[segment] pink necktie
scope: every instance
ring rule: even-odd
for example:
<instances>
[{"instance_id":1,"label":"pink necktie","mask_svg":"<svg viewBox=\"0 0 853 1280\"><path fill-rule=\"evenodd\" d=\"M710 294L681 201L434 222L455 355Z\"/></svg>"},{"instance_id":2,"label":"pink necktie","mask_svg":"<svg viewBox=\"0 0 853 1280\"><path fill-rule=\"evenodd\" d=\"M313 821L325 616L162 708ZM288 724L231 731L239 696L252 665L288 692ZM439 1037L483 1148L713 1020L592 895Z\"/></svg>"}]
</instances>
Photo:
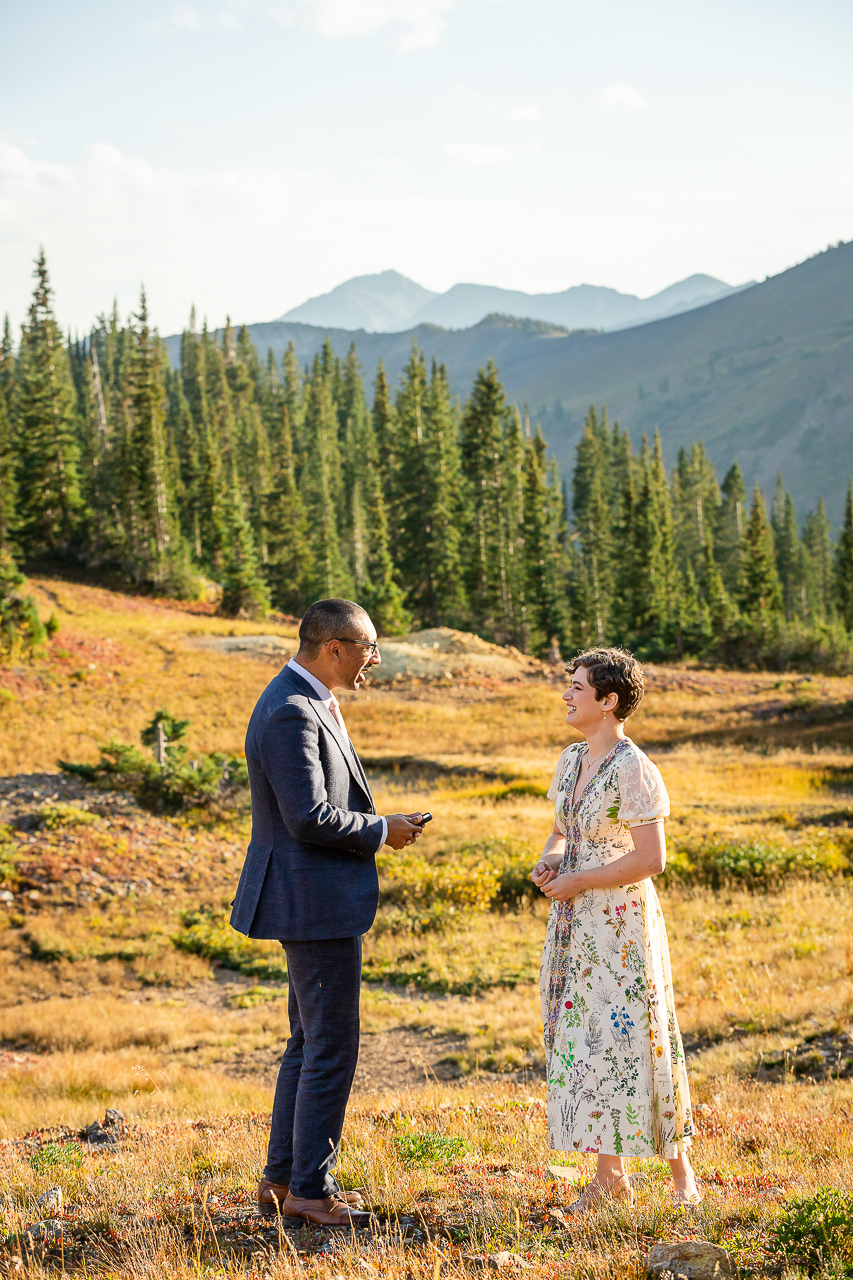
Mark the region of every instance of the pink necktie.
<instances>
[{"instance_id":1,"label":"pink necktie","mask_svg":"<svg viewBox=\"0 0 853 1280\"><path fill-rule=\"evenodd\" d=\"M329 707L330 712L343 733L344 737L348 739L348 734L344 720L340 711L340 705L337 699L332 694Z\"/></svg>"}]
</instances>

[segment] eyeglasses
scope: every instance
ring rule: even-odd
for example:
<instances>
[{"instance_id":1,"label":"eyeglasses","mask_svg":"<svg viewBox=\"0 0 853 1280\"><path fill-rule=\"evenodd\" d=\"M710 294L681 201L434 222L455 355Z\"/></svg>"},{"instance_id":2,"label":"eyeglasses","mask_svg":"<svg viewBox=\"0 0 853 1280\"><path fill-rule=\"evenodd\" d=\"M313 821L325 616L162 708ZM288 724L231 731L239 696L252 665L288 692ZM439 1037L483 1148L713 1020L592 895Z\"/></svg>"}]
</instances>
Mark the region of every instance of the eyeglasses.
<instances>
[{"instance_id":1,"label":"eyeglasses","mask_svg":"<svg viewBox=\"0 0 853 1280\"><path fill-rule=\"evenodd\" d=\"M348 643L357 644L362 647L370 650L370 657L374 657L379 648L379 641L373 642L367 642L346 638L339 638L333 637L329 639L337 640L340 643Z\"/></svg>"}]
</instances>

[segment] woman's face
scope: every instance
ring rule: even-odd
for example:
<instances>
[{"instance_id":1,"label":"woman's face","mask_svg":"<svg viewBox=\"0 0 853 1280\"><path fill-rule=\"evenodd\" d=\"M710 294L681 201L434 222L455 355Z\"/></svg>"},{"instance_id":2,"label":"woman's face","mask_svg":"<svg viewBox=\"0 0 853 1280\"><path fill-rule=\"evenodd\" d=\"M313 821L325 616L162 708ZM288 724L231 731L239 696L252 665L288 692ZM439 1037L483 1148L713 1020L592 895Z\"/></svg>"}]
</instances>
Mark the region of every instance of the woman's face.
<instances>
[{"instance_id":1,"label":"woman's face","mask_svg":"<svg viewBox=\"0 0 853 1280\"><path fill-rule=\"evenodd\" d=\"M562 697L567 709L566 722L585 736L591 731L601 726L605 712L611 712L618 701L614 693L599 701L596 698L594 688L589 684L587 668L579 666L571 676L570 685Z\"/></svg>"}]
</instances>

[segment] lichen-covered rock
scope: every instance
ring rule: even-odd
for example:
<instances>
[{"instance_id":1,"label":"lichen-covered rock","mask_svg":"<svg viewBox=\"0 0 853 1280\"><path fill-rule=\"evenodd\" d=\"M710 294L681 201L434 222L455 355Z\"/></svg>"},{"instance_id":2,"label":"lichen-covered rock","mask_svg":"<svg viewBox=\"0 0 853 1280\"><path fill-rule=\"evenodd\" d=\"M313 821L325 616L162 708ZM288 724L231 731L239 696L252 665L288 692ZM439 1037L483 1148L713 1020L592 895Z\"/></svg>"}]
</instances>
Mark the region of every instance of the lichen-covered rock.
<instances>
[{"instance_id":1,"label":"lichen-covered rock","mask_svg":"<svg viewBox=\"0 0 853 1280\"><path fill-rule=\"evenodd\" d=\"M737 1276L737 1270L730 1255L725 1249L705 1241L685 1241L681 1242L661 1243L654 1245L645 1261L646 1273L652 1277L659 1277L663 1280L728 1280Z\"/></svg>"}]
</instances>

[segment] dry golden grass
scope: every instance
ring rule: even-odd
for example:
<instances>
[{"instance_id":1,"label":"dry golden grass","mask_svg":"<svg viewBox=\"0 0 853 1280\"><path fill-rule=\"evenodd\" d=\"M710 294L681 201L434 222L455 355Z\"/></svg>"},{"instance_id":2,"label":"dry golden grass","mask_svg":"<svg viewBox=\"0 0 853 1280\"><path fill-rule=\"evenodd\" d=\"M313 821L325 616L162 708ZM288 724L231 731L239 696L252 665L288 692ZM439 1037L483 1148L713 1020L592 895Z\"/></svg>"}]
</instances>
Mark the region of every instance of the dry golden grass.
<instances>
[{"instance_id":1,"label":"dry golden grass","mask_svg":"<svg viewBox=\"0 0 853 1280\"><path fill-rule=\"evenodd\" d=\"M539 1086L488 1073L534 1069L542 1058L537 971L545 924L545 904L515 913L486 913L442 934L369 934L364 947L368 971L388 979L363 989L363 1029L368 1038L403 1028L445 1038L465 1077L459 1085L357 1098L350 1110L341 1169L346 1183L365 1185L379 1208L422 1215L446 1234L432 1243L342 1242L321 1255L307 1235L286 1240L238 1231L225 1209L243 1206L263 1161L270 1094L252 1077L227 1074L256 1055L269 1063L287 1036L282 984L256 987L173 945L182 909L230 901L247 833L244 818L206 831L129 810L125 815L18 837L33 875L55 886L14 911L0 937L0 1040L3 1048L0 1130L8 1139L44 1125L83 1125L114 1104L137 1126L126 1146L110 1154L39 1163L33 1148L7 1144L0 1152L0 1211L8 1233L31 1223L35 1196L58 1181L73 1204L66 1271L122 1277L200 1276L435 1277L474 1274L463 1254L511 1249L524 1256L532 1279L573 1275L633 1280L651 1240L687 1234L727 1243L745 1268L760 1267L779 1200L823 1186L849 1186L852 1083L758 1085L758 1058L853 1021L853 890L847 879L792 882L769 891L662 888L680 1021L688 1045L694 1096L702 1105L695 1161L709 1191L702 1211L685 1219L671 1211L661 1169L649 1161L635 1213L603 1210L561 1234L546 1214L562 1192L544 1173L548 1155ZM764 841L851 848L849 809L853 787L853 681L656 668L631 734L661 766L674 806L668 829L671 843ZM63 627L47 660L0 675L0 772L50 770L57 759L94 760L96 742L115 736L130 743L160 705L192 720L189 745L200 750L240 750L248 712L276 668L249 657L192 647L193 633L294 635L291 627L228 622L176 606L45 579L35 584L45 615L55 608ZM553 823L549 801L506 789L515 778L545 787L567 735L556 684L368 691L345 702L348 725L362 754L372 760L379 811L429 808L437 815L418 847L426 858L468 841L511 835L539 846ZM454 1162L406 1161L400 1139L458 1138ZM481 989L475 996L429 994L430 980ZM39 1276L48 1264L25 1252L18 1273ZM257 944L258 957L282 958L276 944ZM94 890L84 876L96 867L106 888Z\"/></svg>"}]
</instances>

